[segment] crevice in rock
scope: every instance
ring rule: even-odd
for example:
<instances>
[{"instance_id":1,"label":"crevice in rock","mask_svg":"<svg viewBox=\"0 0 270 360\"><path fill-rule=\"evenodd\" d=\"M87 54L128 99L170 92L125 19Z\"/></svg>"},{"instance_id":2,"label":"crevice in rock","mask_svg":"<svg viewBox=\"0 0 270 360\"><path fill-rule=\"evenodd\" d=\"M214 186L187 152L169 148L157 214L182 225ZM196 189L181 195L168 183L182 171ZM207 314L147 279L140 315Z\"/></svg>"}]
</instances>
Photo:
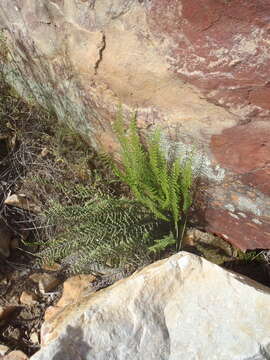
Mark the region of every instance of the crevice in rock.
<instances>
[{"instance_id":1,"label":"crevice in rock","mask_svg":"<svg viewBox=\"0 0 270 360\"><path fill-rule=\"evenodd\" d=\"M102 32L102 37L101 44L99 48L99 57L95 64L94 68L94 72L96 76L97 75L98 69L103 57L103 51L105 50L106 46L106 37L104 32Z\"/></svg>"},{"instance_id":2,"label":"crevice in rock","mask_svg":"<svg viewBox=\"0 0 270 360\"><path fill-rule=\"evenodd\" d=\"M96 0L90 0L90 4L89 8L92 9L96 8L95 7Z\"/></svg>"},{"instance_id":3,"label":"crevice in rock","mask_svg":"<svg viewBox=\"0 0 270 360\"><path fill-rule=\"evenodd\" d=\"M267 348L268 347L265 347L261 345L260 344L260 349L259 354L263 356L263 358L261 359L270 360L270 356L269 351Z\"/></svg>"},{"instance_id":4,"label":"crevice in rock","mask_svg":"<svg viewBox=\"0 0 270 360\"><path fill-rule=\"evenodd\" d=\"M200 30L203 32L208 30L213 26L219 22L222 16L220 14L216 20L215 20L210 24L206 27Z\"/></svg>"}]
</instances>

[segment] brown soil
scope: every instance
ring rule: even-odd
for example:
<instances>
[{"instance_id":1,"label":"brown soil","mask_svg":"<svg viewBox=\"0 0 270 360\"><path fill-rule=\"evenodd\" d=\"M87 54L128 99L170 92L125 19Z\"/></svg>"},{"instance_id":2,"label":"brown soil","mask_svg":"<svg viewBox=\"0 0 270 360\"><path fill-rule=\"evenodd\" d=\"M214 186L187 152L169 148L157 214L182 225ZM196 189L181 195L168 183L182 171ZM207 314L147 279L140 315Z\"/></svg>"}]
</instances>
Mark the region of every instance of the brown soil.
<instances>
[{"instance_id":1,"label":"brown soil","mask_svg":"<svg viewBox=\"0 0 270 360\"><path fill-rule=\"evenodd\" d=\"M17 241L19 248L11 250L11 254L7 259L0 253L0 306L15 305L17 309L4 321L0 321L0 344L6 345L12 350L21 350L30 357L41 346L31 340L31 334L36 333L40 338L40 328L47 308L57 302L61 294L62 286L60 285L49 294L45 295L40 293L37 285L29 278L33 273L44 272L38 263L34 254L39 250L39 244L48 238L49 232L43 228L42 216L21 208L4 204L5 200L9 194L24 194L43 211L49 207L50 200L59 201L63 204L67 204L82 200L73 197L72 189L78 184L94 184L99 183L99 187L105 186L107 191L114 192L123 191L116 182L105 182L111 175L101 166L101 161L95 152L87 147L81 138L71 130L62 125L57 124L55 115L25 102L5 83L0 74L0 223L7 227L11 233L11 237ZM27 306L20 303L20 297L23 291L30 291L37 295L37 305ZM64 269L55 274L63 283L67 275Z\"/></svg>"},{"instance_id":2,"label":"brown soil","mask_svg":"<svg viewBox=\"0 0 270 360\"><path fill-rule=\"evenodd\" d=\"M34 273L42 271L32 253L36 253L38 246L34 244L42 239L44 233L38 229L39 221L38 215L14 206L5 205L4 201L9 193L24 193L30 199L40 205L45 204L44 199L45 194L43 188L39 188L32 178L37 165L40 169L40 175L43 176L43 172L50 174L51 160L40 158L40 154L46 143L48 146L51 139L48 135L50 131L49 123L51 116L40 109L33 108L15 96L10 94L10 90L4 83L0 89L0 93L4 94L2 97L0 125L0 133L2 137L0 141L0 189L0 221L9 229L12 239L17 241L19 248L11 250L11 254L7 259L0 254L0 306L10 305L15 306L15 310L4 320L0 322L0 344L6 345L12 350L22 350L26 355L31 356L39 349L39 343L31 340L31 336L34 332L40 338L40 328L43 320L45 309L56 302L60 296L61 286L49 295L42 295L38 290L38 286L30 280L30 276ZM20 303L20 297L23 291L29 291L37 295L37 304L33 306L28 306ZM59 273L59 278L64 278L65 274Z\"/></svg>"},{"instance_id":3,"label":"brown soil","mask_svg":"<svg viewBox=\"0 0 270 360\"><path fill-rule=\"evenodd\" d=\"M0 306L11 305L16 306L15 311L5 320L0 323L0 344L6 345L13 350L22 350L26 355L30 356L34 354L40 347L39 343L33 342L30 337L34 332L40 340L40 330L44 315L47 308L57 302L61 293L61 285L51 293L46 295L41 294L38 289L38 285L33 282L30 278L31 274L42 271L37 266L33 257L18 250L14 250L8 259L1 259L0 270ZM20 297L23 291L28 291L37 295L37 304L31 306L25 305L20 303ZM64 280L64 275L60 273L56 274L60 279Z\"/></svg>"}]
</instances>

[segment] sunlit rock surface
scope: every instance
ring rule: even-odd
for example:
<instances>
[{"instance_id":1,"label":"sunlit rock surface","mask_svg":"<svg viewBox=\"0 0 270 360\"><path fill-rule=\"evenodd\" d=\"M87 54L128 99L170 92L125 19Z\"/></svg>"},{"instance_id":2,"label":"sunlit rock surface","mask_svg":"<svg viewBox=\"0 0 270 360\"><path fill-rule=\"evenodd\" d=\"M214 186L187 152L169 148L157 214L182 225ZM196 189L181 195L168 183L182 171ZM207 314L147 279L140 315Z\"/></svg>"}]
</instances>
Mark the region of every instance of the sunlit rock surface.
<instances>
[{"instance_id":1,"label":"sunlit rock surface","mask_svg":"<svg viewBox=\"0 0 270 360\"><path fill-rule=\"evenodd\" d=\"M199 192L195 217L210 231L219 235L243 249L270 248L270 167L269 163L270 147L270 57L269 22L270 2L265 0L248 1L212 0L53 0L2 0L0 6L0 23L12 53L7 57L5 69L8 78L23 95L37 100L57 113L60 119L73 124L95 148L117 153L118 146L111 127L119 103L123 104L124 113L129 114L137 109L140 129L145 135L155 125L160 126L166 135L164 146L177 142L182 150L189 151L195 143L197 151L196 160L204 179Z\"/></svg>"},{"instance_id":2,"label":"sunlit rock surface","mask_svg":"<svg viewBox=\"0 0 270 360\"><path fill-rule=\"evenodd\" d=\"M85 293L77 302L67 306L46 321L42 330L42 349L31 360L72 360L76 359L93 360L196 360L229 360L257 360L268 359L270 355L270 290L247 278L227 271L197 256L182 252L167 259L155 263L126 279L121 280L110 287L93 294L89 285L89 294Z\"/></svg>"}]
</instances>

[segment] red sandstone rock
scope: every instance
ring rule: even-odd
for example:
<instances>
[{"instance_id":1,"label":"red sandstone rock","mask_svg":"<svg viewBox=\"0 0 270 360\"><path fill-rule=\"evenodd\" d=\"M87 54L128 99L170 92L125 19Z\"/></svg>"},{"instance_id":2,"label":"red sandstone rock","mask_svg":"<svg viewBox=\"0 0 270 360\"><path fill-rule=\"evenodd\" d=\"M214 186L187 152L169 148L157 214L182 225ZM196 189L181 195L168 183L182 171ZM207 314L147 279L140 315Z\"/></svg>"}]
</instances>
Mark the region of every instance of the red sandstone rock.
<instances>
[{"instance_id":1,"label":"red sandstone rock","mask_svg":"<svg viewBox=\"0 0 270 360\"><path fill-rule=\"evenodd\" d=\"M216 135L212 137L212 150L220 165L231 170L237 174L242 174L241 178L242 182L255 187L264 193L270 195L270 122L253 122L246 125L239 125L235 127L224 130L222 134Z\"/></svg>"},{"instance_id":2,"label":"red sandstone rock","mask_svg":"<svg viewBox=\"0 0 270 360\"><path fill-rule=\"evenodd\" d=\"M259 0L255 2L249 2L242 0L235 2L219 0L206 0L202 1L194 0L171 0L167 1L159 0L153 0L149 12L149 21L152 30L158 38L166 39L166 51L169 51L171 65L178 75L199 88L212 101L217 102L242 117L250 116L255 110L258 116L269 116L270 107L269 102L270 93L269 84L270 61L269 50L269 36L270 28L268 15L270 11L270 2L263 0Z\"/></svg>"},{"instance_id":3,"label":"red sandstone rock","mask_svg":"<svg viewBox=\"0 0 270 360\"><path fill-rule=\"evenodd\" d=\"M243 250L247 249L247 248L251 249L262 248L263 244L268 242L270 234L269 231L269 223L264 223L257 218L249 214L248 216L244 217L236 213L217 208L209 208L206 212L206 217L208 221L207 231L213 232L217 235L222 237L229 241L236 246Z\"/></svg>"}]
</instances>

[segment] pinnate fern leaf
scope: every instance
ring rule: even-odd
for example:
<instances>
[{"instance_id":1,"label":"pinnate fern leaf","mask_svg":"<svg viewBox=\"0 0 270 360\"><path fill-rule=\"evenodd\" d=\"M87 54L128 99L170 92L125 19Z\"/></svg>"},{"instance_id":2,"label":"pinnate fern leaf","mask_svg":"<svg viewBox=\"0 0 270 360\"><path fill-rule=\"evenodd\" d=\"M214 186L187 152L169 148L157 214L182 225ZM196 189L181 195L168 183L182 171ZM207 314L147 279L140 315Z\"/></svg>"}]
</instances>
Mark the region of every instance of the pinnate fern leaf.
<instances>
[{"instance_id":1,"label":"pinnate fern leaf","mask_svg":"<svg viewBox=\"0 0 270 360\"><path fill-rule=\"evenodd\" d=\"M43 262L65 261L70 258L69 267L72 272L76 272L85 271L84 267L87 266L89 272L92 268L92 265L98 263L105 264L109 259L111 263L123 266L126 263L134 263L135 259L145 260L147 256L147 248L153 238L153 234L156 230L158 223L148 210L135 201L123 198L119 199L103 195L96 198L88 202L83 206L79 205L64 206L57 203L53 204L46 214L50 224L59 227L59 234L54 237L44 245L39 255Z\"/></svg>"},{"instance_id":2,"label":"pinnate fern leaf","mask_svg":"<svg viewBox=\"0 0 270 360\"><path fill-rule=\"evenodd\" d=\"M161 239L157 239L155 240L155 244L151 246L148 248L150 252L156 253L164 251L168 246L171 246L175 244L176 242L176 241L175 237L171 234L168 234L170 235L164 237Z\"/></svg>"},{"instance_id":3,"label":"pinnate fern leaf","mask_svg":"<svg viewBox=\"0 0 270 360\"><path fill-rule=\"evenodd\" d=\"M161 132L156 130L148 140L148 148L144 147L140 139L139 133L136 122L136 114L132 118L128 131L124 132L124 120L122 114L118 113L116 121L115 131L121 146L121 154L123 167L120 172L116 170L115 174L129 186L137 201L149 209L153 214L157 218L174 224L175 236L178 237L179 233L179 226L182 216L186 219L187 213L192 203L192 158L181 162L180 158L175 158L172 162L166 158L161 146Z\"/></svg>"}]
</instances>

